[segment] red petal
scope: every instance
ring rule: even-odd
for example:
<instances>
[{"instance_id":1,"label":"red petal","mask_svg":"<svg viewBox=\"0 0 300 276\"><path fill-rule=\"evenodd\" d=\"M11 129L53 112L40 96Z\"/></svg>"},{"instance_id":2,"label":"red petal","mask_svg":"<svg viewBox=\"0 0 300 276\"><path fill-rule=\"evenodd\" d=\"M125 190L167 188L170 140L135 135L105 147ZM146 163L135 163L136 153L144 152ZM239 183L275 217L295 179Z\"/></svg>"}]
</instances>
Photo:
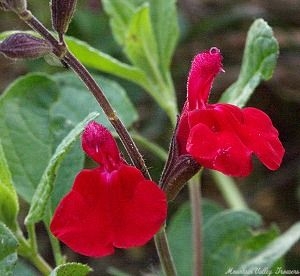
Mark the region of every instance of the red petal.
<instances>
[{"instance_id":1,"label":"red petal","mask_svg":"<svg viewBox=\"0 0 300 276\"><path fill-rule=\"evenodd\" d=\"M109 209L109 205L111 194L105 179L105 174L98 169L93 170L82 170L77 176L72 190L63 198L55 212L50 226L51 232L60 240L74 251L83 255L95 257L108 255L114 252L112 241L113 240L112 223L112 217Z\"/></svg>"},{"instance_id":2,"label":"red petal","mask_svg":"<svg viewBox=\"0 0 300 276\"><path fill-rule=\"evenodd\" d=\"M212 48L208 51L202 52L195 57L192 63L191 69L189 73L187 88L188 94L188 98L189 106L190 110L200 107L206 104L208 100L209 92L210 92L213 80L217 74L222 70L222 57L219 50L216 48Z\"/></svg>"},{"instance_id":3,"label":"red petal","mask_svg":"<svg viewBox=\"0 0 300 276\"><path fill-rule=\"evenodd\" d=\"M87 256L98 257L107 255L113 253L115 247L125 248L143 245L152 238L162 225L166 218L167 206L165 193L153 182L145 179L140 171L134 167L125 165L121 165L118 170L108 173L101 168L90 170L83 170L76 178L72 191L64 197L56 210L50 226L52 233L74 251Z\"/></svg>"},{"instance_id":4,"label":"red petal","mask_svg":"<svg viewBox=\"0 0 300 276\"><path fill-rule=\"evenodd\" d=\"M263 164L270 169L275 170L280 166L284 153L284 149L278 137L278 132L274 127L269 117L263 112L254 108L249 108L241 109L235 106L227 104L216 104L212 105L207 105L207 109L195 110L189 113L189 123L192 130L188 141L189 153L202 165L209 168L213 168L227 174L235 176L246 176L251 171L250 158L251 153L256 154ZM231 170L229 166L233 166Z\"/></svg>"},{"instance_id":5,"label":"red petal","mask_svg":"<svg viewBox=\"0 0 300 276\"><path fill-rule=\"evenodd\" d=\"M142 245L149 241L158 231L166 219L167 211L167 205L165 193L153 182L148 180L145 180L141 172L133 167L124 165L120 167L117 175L114 175L115 179L112 179L114 187L113 189L114 199L112 208L114 209L114 244L116 247L125 248Z\"/></svg>"},{"instance_id":6,"label":"red petal","mask_svg":"<svg viewBox=\"0 0 300 276\"><path fill-rule=\"evenodd\" d=\"M243 121L243 114L240 108L229 104L216 104L212 105L207 105L206 108L195 110L189 113L189 122L191 127L201 122L202 122L208 126L214 131L224 131L224 130L228 131L235 132L240 125Z\"/></svg>"},{"instance_id":7,"label":"red petal","mask_svg":"<svg viewBox=\"0 0 300 276\"><path fill-rule=\"evenodd\" d=\"M242 132L244 143L247 144L248 148L251 149L265 166L272 170L278 169L282 161L283 156L285 151L278 137L278 131L274 127L272 123L270 118L263 112L257 109L253 108L243 108L244 118L244 123Z\"/></svg>"},{"instance_id":8,"label":"red petal","mask_svg":"<svg viewBox=\"0 0 300 276\"><path fill-rule=\"evenodd\" d=\"M244 124L251 128L253 128L262 133L267 133L270 135L278 136L278 132L274 126L273 125L271 120L267 114L266 114L262 111L258 109L250 107L248 107L242 109L244 121Z\"/></svg>"},{"instance_id":9,"label":"red petal","mask_svg":"<svg viewBox=\"0 0 300 276\"><path fill-rule=\"evenodd\" d=\"M213 132L210 128L201 123L192 128L188 142L187 147L188 152L192 155L199 164L211 169L214 169L228 175L241 177L242 176L246 176L250 173L252 168L251 161L251 153L235 133L225 132Z\"/></svg>"},{"instance_id":10,"label":"red petal","mask_svg":"<svg viewBox=\"0 0 300 276\"><path fill-rule=\"evenodd\" d=\"M118 147L113 137L109 131L103 126L93 121L88 124L85 129L82 135L82 145L83 149L86 153L89 156L98 163L104 165L110 171L117 167L121 161Z\"/></svg>"}]
</instances>

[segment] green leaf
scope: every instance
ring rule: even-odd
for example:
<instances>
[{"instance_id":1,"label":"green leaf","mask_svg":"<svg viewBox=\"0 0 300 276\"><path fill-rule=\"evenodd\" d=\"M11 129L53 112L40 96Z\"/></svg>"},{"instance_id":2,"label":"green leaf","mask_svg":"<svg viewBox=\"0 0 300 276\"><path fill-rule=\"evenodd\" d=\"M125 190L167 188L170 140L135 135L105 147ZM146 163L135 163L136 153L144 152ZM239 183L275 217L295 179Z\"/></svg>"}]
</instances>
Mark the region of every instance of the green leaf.
<instances>
[{"instance_id":1,"label":"green leaf","mask_svg":"<svg viewBox=\"0 0 300 276\"><path fill-rule=\"evenodd\" d=\"M16 263L13 273L14 276L39 276L40 274L37 270L36 268L31 265L21 257L19 257Z\"/></svg>"},{"instance_id":2,"label":"green leaf","mask_svg":"<svg viewBox=\"0 0 300 276\"><path fill-rule=\"evenodd\" d=\"M257 19L252 25L249 30L247 37L244 53L241 70L237 81L230 86L223 94L220 101L230 103L242 107L244 106L252 94L254 90L262 80L267 80L271 78L275 67L279 51L278 44L273 34L271 27L262 19Z\"/></svg>"},{"instance_id":3,"label":"green leaf","mask_svg":"<svg viewBox=\"0 0 300 276\"><path fill-rule=\"evenodd\" d=\"M23 77L17 80L9 86L0 99L0 126L1 140L5 154L17 191L25 200L29 202L34 192L36 186L51 156L54 136L51 130L52 125L50 115L50 110L59 97L58 88L55 82L44 75L36 74Z\"/></svg>"},{"instance_id":4,"label":"green leaf","mask_svg":"<svg viewBox=\"0 0 300 276\"><path fill-rule=\"evenodd\" d=\"M117 1L103 0L102 3L105 11L110 17L110 23L113 34L115 39L119 44L123 46L125 44L126 36L127 31L132 17L139 6L146 1L142 0Z\"/></svg>"},{"instance_id":5,"label":"green leaf","mask_svg":"<svg viewBox=\"0 0 300 276\"><path fill-rule=\"evenodd\" d=\"M25 224L32 224L37 222L43 219L44 214L49 198L53 191L54 183L58 168L66 154L70 149L72 145L84 129L84 128L90 121L95 119L99 114L94 112L88 115L83 121L76 125L62 141L58 146L51 159L43 174L40 182L33 196L29 212L25 220Z\"/></svg>"},{"instance_id":6,"label":"green leaf","mask_svg":"<svg viewBox=\"0 0 300 276\"><path fill-rule=\"evenodd\" d=\"M253 212L244 210L242 211L231 211L224 211L216 215L207 222L204 226L204 254L205 256L204 275L223 275L230 267L234 267L244 261L263 248L270 240L274 239L277 234L277 230L274 227L267 231L254 230L262 226L262 222L260 216Z\"/></svg>"},{"instance_id":7,"label":"green leaf","mask_svg":"<svg viewBox=\"0 0 300 276\"><path fill-rule=\"evenodd\" d=\"M19 210L19 205L17 195L15 189L13 185L11 174L8 167L7 163L2 146L1 141L0 142L0 221L3 221L11 230L16 230L16 223L17 217Z\"/></svg>"},{"instance_id":8,"label":"green leaf","mask_svg":"<svg viewBox=\"0 0 300 276\"><path fill-rule=\"evenodd\" d=\"M0 249L0 275L3 275L8 276L13 275L13 271L15 264L17 260L17 255L16 253L18 245L17 239L16 239L11 231L6 227L4 223L0 222L0 240L1 244Z\"/></svg>"},{"instance_id":9,"label":"green leaf","mask_svg":"<svg viewBox=\"0 0 300 276\"><path fill-rule=\"evenodd\" d=\"M42 74L30 74L15 81L0 98L0 132L3 148L17 192L29 203L50 159L59 143L75 125L91 112L100 110L98 104L91 94L79 80L71 72L50 77ZM72 149L60 166L53 194L55 198L52 202L57 202L72 185L74 177L83 166L84 156L82 151L78 145ZM126 126L128 127L137 119L137 113L123 89L117 84L104 78L96 78L101 84L108 98ZM106 125L110 124L103 114L99 121Z\"/></svg>"},{"instance_id":10,"label":"green leaf","mask_svg":"<svg viewBox=\"0 0 300 276\"><path fill-rule=\"evenodd\" d=\"M157 45L159 60L160 61L162 70L168 70L173 53L175 48L179 33L176 8L176 1L174 0L167 1L155 0L150 1L140 0L118 1L103 0L102 2L105 10L110 17L110 23L114 37L119 44L123 46L126 45L127 36L126 36L132 19L137 10L141 5L146 3L150 5L151 22L153 27L153 31Z\"/></svg>"},{"instance_id":11,"label":"green leaf","mask_svg":"<svg viewBox=\"0 0 300 276\"><path fill-rule=\"evenodd\" d=\"M110 267L107 269L107 273L112 276L129 276L131 275L118 269L114 267Z\"/></svg>"},{"instance_id":12,"label":"green leaf","mask_svg":"<svg viewBox=\"0 0 300 276\"><path fill-rule=\"evenodd\" d=\"M66 36L65 39L69 48L76 56L80 62L89 67L107 73L109 73L133 82L137 84L146 89L147 89L148 85L146 77L143 71L136 67L123 63L116 59L94 48L85 42L78 39L72 37Z\"/></svg>"},{"instance_id":13,"label":"green leaf","mask_svg":"<svg viewBox=\"0 0 300 276\"><path fill-rule=\"evenodd\" d=\"M192 231L190 206L189 202L185 202L187 203L182 204L176 213L172 217L167 228L169 243L171 250L177 269L179 275L183 276L187 276L192 275L191 268L192 270L192 248L191 231ZM203 219L204 223L212 216L220 212L222 209L218 206L210 201L204 200L202 205Z\"/></svg>"},{"instance_id":14,"label":"green leaf","mask_svg":"<svg viewBox=\"0 0 300 276\"><path fill-rule=\"evenodd\" d=\"M15 200L17 200L17 196L12 182L11 173L10 173L4 153L3 148L1 142L0 145L0 184L6 187L10 193L11 192L15 196Z\"/></svg>"},{"instance_id":15,"label":"green leaf","mask_svg":"<svg viewBox=\"0 0 300 276\"><path fill-rule=\"evenodd\" d=\"M1 184L0 185L0 221L4 222L10 229L15 230L16 230L18 209L18 204L16 200L15 202L15 197L6 187Z\"/></svg>"},{"instance_id":16,"label":"green leaf","mask_svg":"<svg viewBox=\"0 0 300 276\"><path fill-rule=\"evenodd\" d=\"M261 251L251 259L247 261L238 268L237 271L247 271L247 275L256 275L255 272L257 268L261 268L270 269L274 264L276 262L300 239L300 222L296 223L293 226L280 236L267 245L267 247Z\"/></svg>"},{"instance_id":17,"label":"green leaf","mask_svg":"<svg viewBox=\"0 0 300 276\"><path fill-rule=\"evenodd\" d=\"M60 100L61 96L58 85L46 75L38 74L31 74L15 81L5 92L0 99L0 127L1 139L7 160L17 192L29 203L33 195L43 173L57 145L73 126L76 122L67 119L67 113L62 116L57 116L53 110ZM62 181L59 185L68 186L72 184L74 177L83 165L83 154L79 147L71 151L75 153L76 159L70 160L68 155L58 173L58 179L62 171L66 170L70 172ZM68 167L72 160L72 166Z\"/></svg>"},{"instance_id":18,"label":"green leaf","mask_svg":"<svg viewBox=\"0 0 300 276\"><path fill-rule=\"evenodd\" d=\"M249 211L221 211L220 207L205 203L202 208L203 212L203 232L204 254L204 275L224 275L229 268L237 265L251 257L263 248L263 247L277 236L277 229L274 227L266 231L262 231L258 230L262 223L260 217L256 213ZM168 229L168 234L170 246L179 275L184 276L192 275L192 247L191 232L192 230L190 209L189 205L183 205L171 219Z\"/></svg>"},{"instance_id":19,"label":"green leaf","mask_svg":"<svg viewBox=\"0 0 300 276\"><path fill-rule=\"evenodd\" d=\"M111 125L102 111L98 103L91 94L86 89L82 82L73 74L68 72L66 73L53 75L53 78L58 85L61 92L60 99L52 110L58 116L64 116L68 115L68 119L75 122L78 122L91 112L96 111L100 113L99 122L109 128L112 129ZM107 98L124 124L128 128L139 118L136 110L126 93L126 91L116 82L100 76L95 76L95 80L100 84Z\"/></svg>"},{"instance_id":20,"label":"green leaf","mask_svg":"<svg viewBox=\"0 0 300 276\"><path fill-rule=\"evenodd\" d=\"M178 30L176 12L175 1L161 1L157 0L149 1L130 0L128 1L104 1L104 6L106 11L111 17L111 24L113 32L116 38L123 47L124 51L128 58L134 66L144 73L145 79L143 87L165 111L173 122L176 119L177 109L174 89L169 69L170 61L174 50L178 35Z\"/></svg>"},{"instance_id":21,"label":"green leaf","mask_svg":"<svg viewBox=\"0 0 300 276\"><path fill-rule=\"evenodd\" d=\"M87 43L79 39L69 36L65 36L65 41L67 44L70 51L74 53L80 62L86 66L94 69L120 77L133 82L139 85L145 89L149 91L149 84L145 74L142 70L138 68L128 64L124 63L101 51L93 47ZM46 61L49 65L56 66L62 66L62 65L58 58L52 54L49 54L44 57ZM18 32L19 31L6 31L1 33L0 34L0 40L3 40L9 36ZM38 34L32 31L24 31L24 32L32 35L39 36Z\"/></svg>"},{"instance_id":22,"label":"green leaf","mask_svg":"<svg viewBox=\"0 0 300 276\"><path fill-rule=\"evenodd\" d=\"M133 64L137 67L144 71L150 79L154 80L159 78L160 74L159 69L159 61L157 47L150 16L150 9L148 4L145 4L139 8L132 17L126 35L124 50Z\"/></svg>"},{"instance_id":23,"label":"green leaf","mask_svg":"<svg viewBox=\"0 0 300 276\"><path fill-rule=\"evenodd\" d=\"M176 8L176 0L160 1L162 0L151 0L150 3L151 13L151 17L153 24L154 33L156 38L159 58L162 67L162 71L164 72L169 70L170 63L176 46L179 34L179 29L177 19L178 18Z\"/></svg>"},{"instance_id":24,"label":"green leaf","mask_svg":"<svg viewBox=\"0 0 300 276\"><path fill-rule=\"evenodd\" d=\"M88 266L84 264L78 263L65 263L67 264L60 265L53 270L50 275L51 276L82 276L89 275L87 274L93 270Z\"/></svg>"}]
</instances>

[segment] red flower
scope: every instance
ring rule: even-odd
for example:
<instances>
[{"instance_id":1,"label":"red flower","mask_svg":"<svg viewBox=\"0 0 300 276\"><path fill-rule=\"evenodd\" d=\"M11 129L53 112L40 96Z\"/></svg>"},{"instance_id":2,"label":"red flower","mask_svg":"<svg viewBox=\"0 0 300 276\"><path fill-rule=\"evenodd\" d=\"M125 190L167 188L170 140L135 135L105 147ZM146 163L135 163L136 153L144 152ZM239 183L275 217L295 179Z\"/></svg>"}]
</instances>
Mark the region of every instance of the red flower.
<instances>
[{"instance_id":1,"label":"red flower","mask_svg":"<svg viewBox=\"0 0 300 276\"><path fill-rule=\"evenodd\" d=\"M278 137L278 132L274 127L269 117L263 112L257 109L248 107L242 109L236 106L229 104L209 104L208 99L214 77L222 70L222 57L218 48L211 48L210 50L199 54L194 58L188 78L187 91L187 99L180 118L176 135L178 147L180 154L189 154L202 166L219 171L225 174L233 176L246 176L252 171L251 155L255 154L266 167L272 170L276 170L280 166L284 153L284 149Z\"/></svg>"},{"instance_id":2,"label":"red flower","mask_svg":"<svg viewBox=\"0 0 300 276\"><path fill-rule=\"evenodd\" d=\"M101 166L90 170L84 169L76 176L72 190L63 198L56 210L50 226L52 233L73 250L83 255L95 257L105 256L114 252L114 247L121 248L126 248L143 245L152 238L166 219L167 207L165 194L154 182L147 180L137 168L130 166L121 158L117 144L108 130L95 122L91 122L86 128L82 136L82 145L85 152Z\"/></svg>"}]
</instances>

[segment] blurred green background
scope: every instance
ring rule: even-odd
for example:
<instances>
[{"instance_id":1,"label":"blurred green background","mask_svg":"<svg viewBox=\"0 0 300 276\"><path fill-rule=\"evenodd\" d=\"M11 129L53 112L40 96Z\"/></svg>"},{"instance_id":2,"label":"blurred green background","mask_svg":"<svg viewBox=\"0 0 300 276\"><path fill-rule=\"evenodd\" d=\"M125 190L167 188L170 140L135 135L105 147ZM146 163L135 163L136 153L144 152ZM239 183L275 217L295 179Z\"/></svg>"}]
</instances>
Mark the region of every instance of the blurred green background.
<instances>
[{"instance_id":1,"label":"blurred green background","mask_svg":"<svg viewBox=\"0 0 300 276\"><path fill-rule=\"evenodd\" d=\"M269 81L261 84L247 104L264 110L272 119L274 124L279 130L286 152L281 168L275 172L268 171L260 163L255 161L255 169L251 176L245 179L236 179L250 207L262 215L266 225L276 223L283 232L300 218L300 110L300 2L296 0L275 0L271 1L255 0L251 1L233 0L222 1L214 0L178 0L179 21L181 32L179 43L172 64L172 72L178 97L178 103L181 108L186 94L186 80L191 60L196 53L213 46L220 48L224 57L223 65L226 73L220 74L214 84L210 101L216 101L224 90L238 77L247 31L254 19L261 17L265 19L273 29L280 46L280 53L277 66L273 78ZM112 38L107 17L102 11L101 0L79 0L77 10L68 33L117 58L125 60L121 50ZM172 129L165 115L147 94L138 87L122 80L118 80L126 89L132 100L136 105L140 115L140 119L135 126L138 131L167 149ZM139 275L143 272L148 273L155 270L154 265L158 260L151 242L147 247L123 251L119 249L115 255L98 260L82 258L65 249L66 254L75 260L88 261L95 271L93 275L109 275L104 272L110 265L134 275ZM8 60L0 55L0 91L3 91L8 84L17 77L31 71L53 72L65 69L51 67L42 60L26 62ZM30 0L28 4L33 13L47 26L51 26L48 0ZM24 30L29 29L13 14L0 12L0 31L11 30ZM220 193L207 172L203 175L203 184L202 188L204 196L226 206ZM286 259L286 267L292 269L300 269L300 244L298 243L289 253ZM145 151L143 153L155 179L159 177L163 164ZM52 257L48 249L48 242L44 237L44 230L41 225L40 244L43 254L52 262ZM183 202L187 200L187 191L183 190L177 200L171 204L170 215Z\"/></svg>"}]
</instances>

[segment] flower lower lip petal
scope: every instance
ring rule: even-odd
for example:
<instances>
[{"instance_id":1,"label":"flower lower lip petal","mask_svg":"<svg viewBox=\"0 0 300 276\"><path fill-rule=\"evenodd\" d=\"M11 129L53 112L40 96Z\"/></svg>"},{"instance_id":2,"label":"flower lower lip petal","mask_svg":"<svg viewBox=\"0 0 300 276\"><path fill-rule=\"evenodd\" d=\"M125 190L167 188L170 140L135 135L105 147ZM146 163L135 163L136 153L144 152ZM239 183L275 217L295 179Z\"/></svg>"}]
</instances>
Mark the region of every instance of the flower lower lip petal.
<instances>
[{"instance_id":1,"label":"flower lower lip petal","mask_svg":"<svg viewBox=\"0 0 300 276\"><path fill-rule=\"evenodd\" d=\"M167 213L167 203L165 193L152 181L146 180L141 172L137 168L127 165L120 157L119 151L113 138L107 129L94 122L87 126L83 135L83 147L88 154L100 163L100 166L90 170L82 170L75 179L72 189L62 200L56 210L50 225L51 232L74 251L86 256L97 257L105 256L113 253L115 247L124 248L143 245L153 237L165 221Z\"/></svg>"}]
</instances>

